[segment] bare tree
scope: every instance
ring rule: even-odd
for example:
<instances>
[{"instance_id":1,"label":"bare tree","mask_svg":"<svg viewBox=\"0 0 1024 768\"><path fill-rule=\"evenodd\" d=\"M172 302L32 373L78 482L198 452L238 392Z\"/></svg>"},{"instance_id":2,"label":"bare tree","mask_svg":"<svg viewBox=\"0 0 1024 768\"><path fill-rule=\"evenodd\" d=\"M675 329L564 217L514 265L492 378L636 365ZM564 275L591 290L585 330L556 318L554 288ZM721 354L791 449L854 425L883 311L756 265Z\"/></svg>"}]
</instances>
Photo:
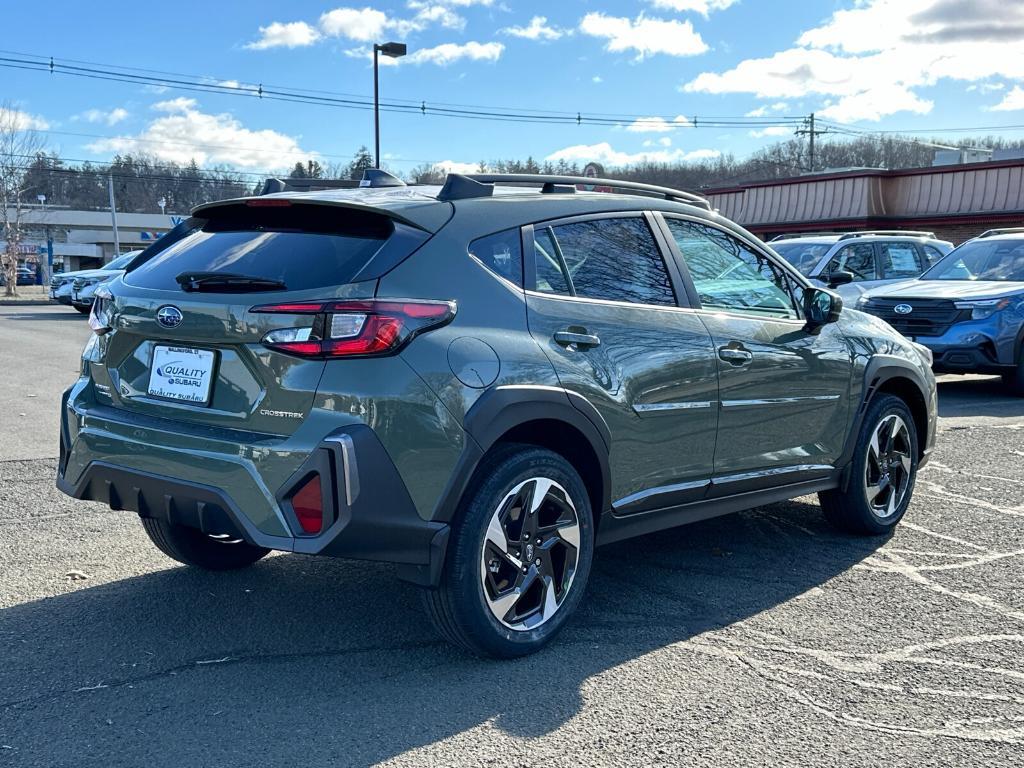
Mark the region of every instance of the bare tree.
<instances>
[{"instance_id":1,"label":"bare tree","mask_svg":"<svg viewBox=\"0 0 1024 768\"><path fill-rule=\"evenodd\" d=\"M24 198L28 192L26 181L31 162L43 149L46 140L34 130L32 117L19 110L10 102L0 102L0 236L5 241L3 250L0 254L0 267L5 278L7 296L17 296L17 270L20 247L24 236ZM36 256L29 256L27 260L36 260Z\"/></svg>"}]
</instances>

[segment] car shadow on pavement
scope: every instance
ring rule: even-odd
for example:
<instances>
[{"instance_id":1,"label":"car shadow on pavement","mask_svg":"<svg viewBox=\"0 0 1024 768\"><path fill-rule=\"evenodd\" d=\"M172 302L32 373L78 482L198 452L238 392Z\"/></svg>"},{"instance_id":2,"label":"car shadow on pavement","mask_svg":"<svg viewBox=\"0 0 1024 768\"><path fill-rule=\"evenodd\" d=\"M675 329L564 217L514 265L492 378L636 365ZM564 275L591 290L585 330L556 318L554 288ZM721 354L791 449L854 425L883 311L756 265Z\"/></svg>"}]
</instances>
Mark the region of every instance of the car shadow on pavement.
<instances>
[{"instance_id":1,"label":"car shadow on pavement","mask_svg":"<svg viewBox=\"0 0 1024 768\"><path fill-rule=\"evenodd\" d=\"M291 555L273 556L243 572L215 574L175 567L0 610L0 754L33 765L140 765L369 764L453 737L501 740L500 731L527 738L548 734L584 710L587 690L605 673L651 652L739 622L798 597L868 557L885 540L845 537L826 526L816 505L797 500L616 544L598 550L587 599L555 644L531 657L505 662L475 659L439 641L421 611L416 588L397 582L387 566Z\"/></svg>"},{"instance_id":2,"label":"car shadow on pavement","mask_svg":"<svg viewBox=\"0 0 1024 768\"><path fill-rule=\"evenodd\" d=\"M78 311L71 307L66 307L64 312L56 311L31 313L25 312L5 312L0 315L0 321L10 320L15 321L46 322L76 320L87 321L87 315ZM0 303L0 307L4 306Z\"/></svg>"}]
</instances>

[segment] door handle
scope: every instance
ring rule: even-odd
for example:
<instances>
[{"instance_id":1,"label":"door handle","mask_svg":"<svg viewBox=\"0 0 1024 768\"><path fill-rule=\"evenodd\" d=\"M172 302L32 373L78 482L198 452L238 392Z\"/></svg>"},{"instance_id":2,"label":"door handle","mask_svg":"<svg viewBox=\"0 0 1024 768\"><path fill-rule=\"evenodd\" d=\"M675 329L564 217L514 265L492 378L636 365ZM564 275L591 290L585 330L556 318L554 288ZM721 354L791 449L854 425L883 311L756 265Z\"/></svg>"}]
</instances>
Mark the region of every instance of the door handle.
<instances>
[{"instance_id":1,"label":"door handle","mask_svg":"<svg viewBox=\"0 0 1024 768\"><path fill-rule=\"evenodd\" d=\"M724 361L736 366L741 366L750 362L753 358L753 354L748 350L734 346L726 346L719 348L718 353L719 357Z\"/></svg>"},{"instance_id":2,"label":"door handle","mask_svg":"<svg viewBox=\"0 0 1024 768\"><path fill-rule=\"evenodd\" d=\"M586 332L586 329L578 328L562 329L555 332L553 338L557 344L568 347L573 346L579 348L586 348L599 346L601 342L599 336Z\"/></svg>"}]
</instances>

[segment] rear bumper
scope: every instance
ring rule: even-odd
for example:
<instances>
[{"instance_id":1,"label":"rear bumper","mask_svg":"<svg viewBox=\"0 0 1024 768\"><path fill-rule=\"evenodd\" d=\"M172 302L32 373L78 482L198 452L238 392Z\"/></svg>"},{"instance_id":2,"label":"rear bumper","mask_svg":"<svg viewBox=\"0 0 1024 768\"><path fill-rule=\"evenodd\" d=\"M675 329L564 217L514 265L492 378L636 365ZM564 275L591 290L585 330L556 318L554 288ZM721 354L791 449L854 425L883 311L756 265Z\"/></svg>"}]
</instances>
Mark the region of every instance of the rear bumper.
<instances>
[{"instance_id":1,"label":"rear bumper","mask_svg":"<svg viewBox=\"0 0 1024 768\"><path fill-rule=\"evenodd\" d=\"M196 449L186 456L164 449L145 469L133 460L131 447L121 453L112 449L110 425L92 425L79 406L69 407L70 389L63 400L57 487L72 498L102 502L117 510L131 510L142 517L159 518L214 534L230 534L257 546L283 551L397 563L401 578L426 586L437 586L450 530L444 523L421 519L396 468L373 430L362 424L345 426L331 433L312 449L294 472L275 488L267 489L267 479L258 473L259 462L239 458L252 452L252 446L235 445L235 461L227 455ZM321 478L325 515L322 533L305 536L292 515L288 496L315 471ZM269 490L261 501L273 507L273 524L245 512L255 507L253 488ZM193 454L201 454L208 473L196 472ZM102 418L109 419L109 409L100 409ZM208 482L220 476L222 482Z\"/></svg>"}]
</instances>

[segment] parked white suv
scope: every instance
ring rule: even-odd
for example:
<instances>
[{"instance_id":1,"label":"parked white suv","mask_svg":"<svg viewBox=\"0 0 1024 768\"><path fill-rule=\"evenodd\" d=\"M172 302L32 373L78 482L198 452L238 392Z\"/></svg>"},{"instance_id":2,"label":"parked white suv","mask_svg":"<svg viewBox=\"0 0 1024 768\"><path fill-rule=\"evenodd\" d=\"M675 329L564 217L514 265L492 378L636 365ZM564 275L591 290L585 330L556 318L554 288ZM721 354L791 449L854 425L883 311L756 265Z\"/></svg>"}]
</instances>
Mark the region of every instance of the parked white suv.
<instances>
[{"instance_id":1,"label":"parked white suv","mask_svg":"<svg viewBox=\"0 0 1024 768\"><path fill-rule=\"evenodd\" d=\"M806 276L838 291L851 307L865 291L892 282L916 278L953 249L953 243L936 239L934 233L896 230L873 230L864 232L838 233L824 233L779 237L769 243L770 247Z\"/></svg>"}]
</instances>

